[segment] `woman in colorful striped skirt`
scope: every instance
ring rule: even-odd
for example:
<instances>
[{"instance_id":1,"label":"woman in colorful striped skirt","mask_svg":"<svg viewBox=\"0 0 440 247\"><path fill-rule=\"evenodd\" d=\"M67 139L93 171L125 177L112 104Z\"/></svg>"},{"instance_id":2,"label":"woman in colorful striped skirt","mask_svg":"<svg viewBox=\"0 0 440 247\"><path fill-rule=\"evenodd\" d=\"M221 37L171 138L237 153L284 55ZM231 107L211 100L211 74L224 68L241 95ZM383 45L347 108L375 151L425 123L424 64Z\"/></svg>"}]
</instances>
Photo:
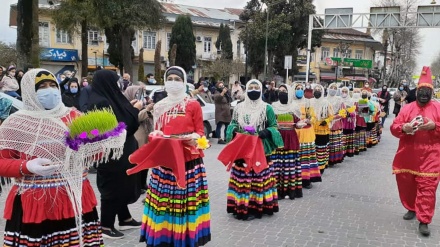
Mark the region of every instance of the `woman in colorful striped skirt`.
<instances>
[{"instance_id":1,"label":"woman in colorful striped skirt","mask_svg":"<svg viewBox=\"0 0 440 247\"><path fill-rule=\"evenodd\" d=\"M30 246L103 246L102 232L96 208L97 202L94 191L87 177L87 168L75 163L78 174L72 171L72 164L66 161L68 151L65 141L67 126L75 118L82 114L74 109L65 107L61 100L60 88L54 75L45 69L35 69L24 74L21 86L24 108L8 117L0 128L0 176L15 178L4 206L5 227L3 247ZM79 203L77 198L71 195L75 192L79 194ZM69 185L79 182L79 186L74 188ZM74 208L74 203L76 209L83 209L78 214ZM68 175L63 171L70 171Z\"/></svg>"},{"instance_id":2,"label":"woman in colorful striped skirt","mask_svg":"<svg viewBox=\"0 0 440 247\"><path fill-rule=\"evenodd\" d=\"M370 120L367 124L367 133L369 133L367 141L367 147L371 148L372 147L378 144L378 134L379 134L377 130L378 128L380 116L380 105L377 98L377 94L373 93L370 98L369 101L374 107L374 111L372 112L370 116Z\"/></svg>"},{"instance_id":3,"label":"woman in colorful striped skirt","mask_svg":"<svg viewBox=\"0 0 440 247\"><path fill-rule=\"evenodd\" d=\"M296 197L302 197L301 163L298 160L299 142L297 134L295 130L295 118L292 105L293 89L287 85L281 85L279 88L278 95L279 101L273 103L272 106L277 117L278 129L283 139L284 144L284 148L278 149L271 155L271 160L273 161L274 175L277 181L278 197L280 200L285 198L287 196L292 200Z\"/></svg>"},{"instance_id":4,"label":"woman in colorful striped skirt","mask_svg":"<svg viewBox=\"0 0 440 247\"><path fill-rule=\"evenodd\" d=\"M353 90L353 101L355 102L356 110L356 118L355 139L355 155L359 155L361 151L362 152L367 150L366 143L366 124L365 119L362 115L362 111L367 107L365 102L361 102L366 100L361 98L361 90L357 88Z\"/></svg>"},{"instance_id":5,"label":"woman in colorful striped skirt","mask_svg":"<svg viewBox=\"0 0 440 247\"><path fill-rule=\"evenodd\" d=\"M270 163L270 159L268 158L269 167L258 173L252 170L246 174L246 164L241 160L236 161L231 170L227 198L227 212L233 214L237 219L250 220L257 218L261 218L263 214L272 215L279 210L278 205L278 198L275 178L273 175L273 167ZM277 127L276 117L272 107L262 100L262 85L260 81L256 80L250 80L246 86L245 100L237 105L234 111L232 121L227 130L227 143L232 140L236 132L243 132L244 128L253 128L257 133L263 144L266 157L273 153L273 151L284 146L283 141Z\"/></svg>"},{"instance_id":6,"label":"woman in colorful striped skirt","mask_svg":"<svg viewBox=\"0 0 440 247\"><path fill-rule=\"evenodd\" d=\"M344 147L342 139L343 125L341 116L339 116L340 110L345 110L342 101L341 97L336 95L338 89L336 83L331 83L328 88L328 94L327 99L332 107L334 116L336 116L332 120L330 126L329 145L329 165L332 166L338 163L343 162L344 156Z\"/></svg>"},{"instance_id":7,"label":"woman in colorful striped skirt","mask_svg":"<svg viewBox=\"0 0 440 247\"><path fill-rule=\"evenodd\" d=\"M321 175L317 160L315 142L316 137L312 123L315 117L313 108L310 106L310 102L304 96L304 89L302 84L298 83L293 85L294 91L292 105L296 124L295 126L300 146L299 151L298 160L301 166L301 170L302 184L303 188L309 189L312 188L312 182L321 182Z\"/></svg>"},{"instance_id":8,"label":"woman in colorful striped skirt","mask_svg":"<svg viewBox=\"0 0 440 247\"><path fill-rule=\"evenodd\" d=\"M210 207L205 167L202 159L203 151L195 148L194 140L204 134L202 111L199 103L189 97L186 93L186 73L181 67L170 67L165 74L165 86L168 96L154 106L153 114L155 130L151 135L168 135L179 136L188 140L186 146L192 152L185 152L185 164L177 164L181 166L185 166L186 186L182 188L178 186L175 176L169 168L163 167L153 168L151 174L145 201L144 213L142 218L141 237L140 241L145 241L147 246L187 246L191 247L204 245L211 240L210 225ZM163 150L164 155L174 150Z\"/></svg>"},{"instance_id":9,"label":"woman in colorful striped skirt","mask_svg":"<svg viewBox=\"0 0 440 247\"><path fill-rule=\"evenodd\" d=\"M344 86L341 90L341 96L343 107L346 111L346 117L342 119L343 127L343 137L342 139L344 147L344 156L353 157L355 153L355 137L354 132L355 134L356 120L356 113L354 103L352 99L349 94L349 88Z\"/></svg>"},{"instance_id":10,"label":"woman in colorful striped skirt","mask_svg":"<svg viewBox=\"0 0 440 247\"><path fill-rule=\"evenodd\" d=\"M316 150L318 163L321 174L325 172L323 171L328 167L329 157L329 144L330 124L334 117L333 110L331 105L324 96L324 88L320 85L316 85L314 89L314 97L310 101L311 106L314 109L316 118L315 117L313 125L315 132L316 138L315 142L316 146Z\"/></svg>"}]
</instances>

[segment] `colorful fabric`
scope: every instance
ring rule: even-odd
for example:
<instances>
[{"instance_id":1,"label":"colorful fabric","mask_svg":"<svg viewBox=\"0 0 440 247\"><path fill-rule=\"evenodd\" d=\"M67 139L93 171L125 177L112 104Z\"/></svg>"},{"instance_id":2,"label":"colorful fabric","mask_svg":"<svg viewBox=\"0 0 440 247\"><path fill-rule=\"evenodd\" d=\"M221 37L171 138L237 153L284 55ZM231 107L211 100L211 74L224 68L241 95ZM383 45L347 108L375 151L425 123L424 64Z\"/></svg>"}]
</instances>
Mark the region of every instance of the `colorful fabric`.
<instances>
[{"instance_id":1,"label":"colorful fabric","mask_svg":"<svg viewBox=\"0 0 440 247\"><path fill-rule=\"evenodd\" d=\"M329 164L332 165L343 162L344 156L344 146L342 130L332 130L329 137L330 138L329 143Z\"/></svg>"},{"instance_id":2,"label":"colorful fabric","mask_svg":"<svg viewBox=\"0 0 440 247\"><path fill-rule=\"evenodd\" d=\"M329 135L316 135L316 142L315 140L316 148L316 153L319 169L322 174L327 167L328 169L329 159Z\"/></svg>"},{"instance_id":3,"label":"colorful fabric","mask_svg":"<svg viewBox=\"0 0 440 247\"><path fill-rule=\"evenodd\" d=\"M294 150L286 150L282 149L280 150L276 150L270 159L273 161L274 176L276 180L276 184L278 193L278 197L280 200L285 198L287 195L291 199L302 197L302 184L301 169L301 165L298 160L298 151Z\"/></svg>"},{"instance_id":4,"label":"colorful fabric","mask_svg":"<svg viewBox=\"0 0 440 247\"><path fill-rule=\"evenodd\" d=\"M200 246L204 245L211 240L210 223L210 207L205 167L201 158L192 161L186 162L186 188L182 189L177 184L175 177L169 168L161 167L152 169L150 180L145 201L144 213L142 218L141 235L140 241L146 242L147 246Z\"/></svg>"},{"instance_id":5,"label":"colorful fabric","mask_svg":"<svg viewBox=\"0 0 440 247\"><path fill-rule=\"evenodd\" d=\"M311 182L320 182L322 181L320 172L317 160L316 151L316 147L314 142L309 143L300 143L300 147L298 160L301 165L302 187L309 186Z\"/></svg>"},{"instance_id":6,"label":"colorful fabric","mask_svg":"<svg viewBox=\"0 0 440 247\"><path fill-rule=\"evenodd\" d=\"M356 149L355 140L355 134L354 130L349 129L349 130L344 129L343 132L343 139L344 151L344 155L349 157L353 157L355 153Z\"/></svg>"},{"instance_id":7,"label":"colorful fabric","mask_svg":"<svg viewBox=\"0 0 440 247\"><path fill-rule=\"evenodd\" d=\"M21 217L23 212L21 195L17 194L14 199L14 208L11 219L6 221L6 225L4 233L4 247L27 246L54 246L61 247L80 246L80 239L78 235L75 218L70 218L58 220L46 220L38 224L32 223L23 223ZM104 245L101 233L101 228L96 207L90 212L84 213L82 217L83 222L82 227L82 232L83 246L89 247L104 246Z\"/></svg>"},{"instance_id":8,"label":"colorful fabric","mask_svg":"<svg viewBox=\"0 0 440 247\"><path fill-rule=\"evenodd\" d=\"M237 163L232 167L231 171L227 196L227 212L233 214L236 218L245 220L248 219L249 215L253 215L257 218L261 218L264 214L271 215L279 211L278 202L278 196L276 186L276 181L273 175L273 169L272 165L258 174L252 171L250 173L246 173L243 163Z\"/></svg>"}]
</instances>

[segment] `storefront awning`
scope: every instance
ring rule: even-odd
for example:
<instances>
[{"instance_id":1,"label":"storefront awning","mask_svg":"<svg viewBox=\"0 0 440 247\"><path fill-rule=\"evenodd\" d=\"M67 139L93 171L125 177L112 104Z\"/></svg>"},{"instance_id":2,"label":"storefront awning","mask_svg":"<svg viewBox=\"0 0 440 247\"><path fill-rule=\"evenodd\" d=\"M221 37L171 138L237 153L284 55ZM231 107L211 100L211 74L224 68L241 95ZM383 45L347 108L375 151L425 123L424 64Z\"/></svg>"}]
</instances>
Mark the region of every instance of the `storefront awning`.
<instances>
[{"instance_id":1,"label":"storefront awning","mask_svg":"<svg viewBox=\"0 0 440 247\"><path fill-rule=\"evenodd\" d=\"M336 80L336 76L335 73L322 73L321 71L320 78L322 80Z\"/></svg>"}]
</instances>

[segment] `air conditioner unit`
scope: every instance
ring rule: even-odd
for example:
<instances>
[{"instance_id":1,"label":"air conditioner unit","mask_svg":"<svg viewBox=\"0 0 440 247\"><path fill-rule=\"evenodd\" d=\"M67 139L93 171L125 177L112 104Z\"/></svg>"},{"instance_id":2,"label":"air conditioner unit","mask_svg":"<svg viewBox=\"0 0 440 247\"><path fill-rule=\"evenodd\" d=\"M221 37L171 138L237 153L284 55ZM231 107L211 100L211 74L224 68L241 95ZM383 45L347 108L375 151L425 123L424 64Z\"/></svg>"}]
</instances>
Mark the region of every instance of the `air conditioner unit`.
<instances>
[{"instance_id":1,"label":"air conditioner unit","mask_svg":"<svg viewBox=\"0 0 440 247\"><path fill-rule=\"evenodd\" d=\"M165 61L165 57L163 56L161 56L160 59L161 62L164 62Z\"/></svg>"},{"instance_id":2,"label":"air conditioner unit","mask_svg":"<svg viewBox=\"0 0 440 247\"><path fill-rule=\"evenodd\" d=\"M202 42L202 37L201 36L197 36L196 39L197 42Z\"/></svg>"},{"instance_id":3,"label":"air conditioner unit","mask_svg":"<svg viewBox=\"0 0 440 247\"><path fill-rule=\"evenodd\" d=\"M103 42L104 40L105 39L101 36L99 36L98 39L99 42Z\"/></svg>"}]
</instances>

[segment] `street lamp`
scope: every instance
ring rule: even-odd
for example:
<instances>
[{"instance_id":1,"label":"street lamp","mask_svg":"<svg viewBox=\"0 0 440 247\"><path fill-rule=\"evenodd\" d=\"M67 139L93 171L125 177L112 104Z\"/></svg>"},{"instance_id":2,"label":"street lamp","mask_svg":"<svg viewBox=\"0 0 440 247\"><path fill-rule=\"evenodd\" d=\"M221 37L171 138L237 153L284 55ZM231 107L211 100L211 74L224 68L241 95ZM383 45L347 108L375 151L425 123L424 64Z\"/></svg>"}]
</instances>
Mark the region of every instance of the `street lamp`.
<instances>
[{"instance_id":1,"label":"street lamp","mask_svg":"<svg viewBox=\"0 0 440 247\"><path fill-rule=\"evenodd\" d=\"M272 6L285 2L285 0L283 0L270 4L266 4L267 8L266 9L267 16L266 17L266 25L265 42L265 49L264 66L264 80L266 80L267 74L267 70L268 54L268 50L267 48L268 44L268 40L269 16L269 8Z\"/></svg>"}]
</instances>

